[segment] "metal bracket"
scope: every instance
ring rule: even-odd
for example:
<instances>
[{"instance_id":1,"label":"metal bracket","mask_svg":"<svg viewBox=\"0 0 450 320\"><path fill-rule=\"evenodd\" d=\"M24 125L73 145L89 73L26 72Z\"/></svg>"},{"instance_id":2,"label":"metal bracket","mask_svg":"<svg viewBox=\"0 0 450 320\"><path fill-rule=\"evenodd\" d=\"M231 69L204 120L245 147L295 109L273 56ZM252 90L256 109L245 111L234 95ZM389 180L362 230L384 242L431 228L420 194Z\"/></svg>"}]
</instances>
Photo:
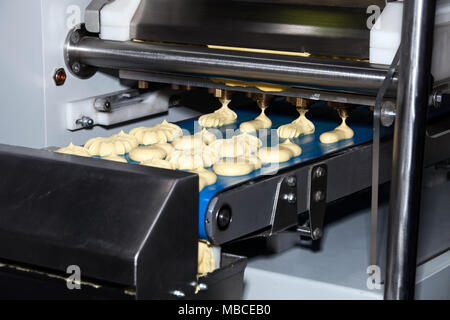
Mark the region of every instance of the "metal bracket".
<instances>
[{"instance_id":1,"label":"metal bracket","mask_svg":"<svg viewBox=\"0 0 450 320\"><path fill-rule=\"evenodd\" d=\"M298 219L297 206L297 178L295 174L285 177L281 182L279 187L278 196L278 200L276 203L276 210L273 216L272 227L270 235L277 232L286 230L296 224Z\"/></svg>"},{"instance_id":2,"label":"metal bracket","mask_svg":"<svg viewBox=\"0 0 450 320\"><path fill-rule=\"evenodd\" d=\"M95 125L107 126L111 126L128 121L162 113L168 111L170 98L172 94L172 90L162 90L148 91L132 89L120 91L69 102L65 106L66 112L66 128L71 131L85 128L89 128Z\"/></svg>"},{"instance_id":3,"label":"metal bracket","mask_svg":"<svg viewBox=\"0 0 450 320\"><path fill-rule=\"evenodd\" d=\"M144 101L144 98L139 91L140 90L132 89L117 94L113 94L109 96L103 96L94 100L94 109L100 112L106 112L110 113L116 109L134 104L140 103Z\"/></svg>"},{"instance_id":4,"label":"metal bracket","mask_svg":"<svg viewBox=\"0 0 450 320\"><path fill-rule=\"evenodd\" d=\"M101 9L106 5L116 0L92 0L86 9L85 14L85 22L86 30L93 33L100 33L100 13Z\"/></svg>"},{"instance_id":5,"label":"metal bracket","mask_svg":"<svg viewBox=\"0 0 450 320\"><path fill-rule=\"evenodd\" d=\"M79 58L75 55L69 55L70 48L77 45L83 37L95 35L87 31L84 24L80 24L71 30L69 32L65 42L64 51L64 56L66 65L71 74L78 78L87 79L93 76L97 72L97 68L80 63Z\"/></svg>"},{"instance_id":6,"label":"metal bracket","mask_svg":"<svg viewBox=\"0 0 450 320\"><path fill-rule=\"evenodd\" d=\"M323 164L319 164L311 169L310 174L309 206L308 218L302 225L297 227L297 230L301 235L309 237L316 241L323 236L323 227L326 209L327 189L327 165Z\"/></svg>"},{"instance_id":7,"label":"metal bracket","mask_svg":"<svg viewBox=\"0 0 450 320\"><path fill-rule=\"evenodd\" d=\"M401 43L392 62L382 85L378 91L374 108L372 150L372 184L371 207L371 232L370 257L371 265L377 265L377 240L378 218L378 199L379 177L380 138L380 122L384 121L384 125L392 124L395 120L396 107L388 103L384 104L384 114L383 111L383 99L395 74L400 57Z\"/></svg>"}]
</instances>

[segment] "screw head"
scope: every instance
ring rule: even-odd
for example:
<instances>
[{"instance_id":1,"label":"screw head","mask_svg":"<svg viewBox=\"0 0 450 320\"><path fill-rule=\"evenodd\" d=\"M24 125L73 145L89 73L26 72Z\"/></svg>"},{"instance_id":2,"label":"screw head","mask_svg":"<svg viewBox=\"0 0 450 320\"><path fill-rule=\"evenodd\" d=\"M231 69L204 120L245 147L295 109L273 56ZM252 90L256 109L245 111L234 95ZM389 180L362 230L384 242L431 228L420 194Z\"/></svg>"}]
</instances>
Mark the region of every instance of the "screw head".
<instances>
[{"instance_id":1,"label":"screw head","mask_svg":"<svg viewBox=\"0 0 450 320\"><path fill-rule=\"evenodd\" d=\"M296 185L297 180L295 176L289 176L288 178L287 176L286 182L289 187L295 187Z\"/></svg>"},{"instance_id":2,"label":"screw head","mask_svg":"<svg viewBox=\"0 0 450 320\"><path fill-rule=\"evenodd\" d=\"M283 199L287 201L287 202L291 204L296 203L296 195L293 193L288 193L290 194L285 194L283 195Z\"/></svg>"},{"instance_id":3,"label":"screw head","mask_svg":"<svg viewBox=\"0 0 450 320\"><path fill-rule=\"evenodd\" d=\"M200 283L198 286L198 287L200 291L204 291L208 290L208 285L204 283Z\"/></svg>"},{"instance_id":4,"label":"screw head","mask_svg":"<svg viewBox=\"0 0 450 320\"><path fill-rule=\"evenodd\" d=\"M57 86L61 86L65 83L67 76L65 71L64 68L60 68L56 70L54 75L53 78Z\"/></svg>"},{"instance_id":5,"label":"screw head","mask_svg":"<svg viewBox=\"0 0 450 320\"><path fill-rule=\"evenodd\" d=\"M111 112L111 103L108 101L106 101L104 105L104 109L109 112L110 110Z\"/></svg>"},{"instance_id":6,"label":"screw head","mask_svg":"<svg viewBox=\"0 0 450 320\"><path fill-rule=\"evenodd\" d=\"M70 39L72 43L77 44L80 40L80 35L78 31L76 31L71 34Z\"/></svg>"},{"instance_id":7,"label":"screw head","mask_svg":"<svg viewBox=\"0 0 450 320\"><path fill-rule=\"evenodd\" d=\"M315 202L320 202L324 200L325 196L323 191L319 190L315 192L313 197Z\"/></svg>"},{"instance_id":8,"label":"screw head","mask_svg":"<svg viewBox=\"0 0 450 320\"><path fill-rule=\"evenodd\" d=\"M94 124L94 120L91 118L84 116L83 117L77 120L76 123L76 124L81 126L83 128L89 128L93 127Z\"/></svg>"},{"instance_id":9,"label":"screw head","mask_svg":"<svg viewBox=\"0 0 450 320\"><path fill-rule=\"evenodd\" d=\"M185 297L185 296L184 292L183 292L179 290L175 290L171 292L171 294L179 298L181 298Z\"/></svg>"},{"instance_id":10,"label":"screw head","mask_svg":"<svg viewBox=\"0 0 450 320\"><path fill-rule=\"evenodd\" d=\"M432 95L432 104L433 104L435 108L440 108L442 103L442 93L438 90L436 90Z\"/></svg>"},{"instance_id":11,"label":"screw head","mask_svg":"<svg viewBox=\"0 0 450 320\"><path fill-rule=\"evenodd\" d=\"M88 120L87 118L87 125L88 127L92 127L94 124L94 123L93 119L89 118Z\"/></svg>"},{"instance_id":12,"label":"screw head","mask_svg":"<svg viewBox=\"0 0 450 320\"><path fill-rule=\"evenodd\" d=\"M219 230L223 231L227 229L229 226L231 222L232 218L232 214L231 209L229 206L226 205L221 208L220 209L217 215L217 225L219 229Z\"/></svg>"},{"instance_id":13,"label":"screw head","mask_svg":"<svg viewBox=\"0 0 450 320\"><path fill-rule=\"evenodd\" d=\"M389 101L387 101L382 104L380 114L380 121L383 126L388 127L392 126L395 120L396 114L396 106L393 102Z\"/></svg>"},{"instance_id":14,"label":"screw head","mask_svg":"<svg viewBox=\"0 0 450 320\"><path fill-rule=\"evenodd\" d=\"M79 73L81 70L81 66L79 62L76 62L72 64L72 69L74 73Z\"/></svg>"},{"instance_id":15,"label":"screw head","mask_svg":"<svg viewBox=\"0 0 450 320\"><path fill-rule=\"evenodd\" d=\"M317 228L313 231L313 235L314 239L318 239L322 237L322 232L320 228Z\"/></svg>"},{"instance_id":16,"label":"screw head","mask_svg":"<svg viewBox=\"0 0 450 320\"><path fill-rule=\"evenodd\" d=\"M319 167L315 168L315 169L313 174L315 178L320 178L324 176L325 174L325 169L322 167Z\"/></svg>"}]
</instances>

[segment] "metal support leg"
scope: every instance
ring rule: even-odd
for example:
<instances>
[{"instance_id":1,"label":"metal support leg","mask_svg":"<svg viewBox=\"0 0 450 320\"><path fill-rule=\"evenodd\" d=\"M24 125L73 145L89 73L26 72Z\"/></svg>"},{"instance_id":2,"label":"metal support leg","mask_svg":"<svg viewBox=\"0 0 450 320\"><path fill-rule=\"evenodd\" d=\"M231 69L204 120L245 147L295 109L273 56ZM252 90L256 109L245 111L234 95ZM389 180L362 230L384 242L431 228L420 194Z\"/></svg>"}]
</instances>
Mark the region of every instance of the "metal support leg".
<instances>
[{"instance_id":1,"label":"metal support leg","mask_svg":"<svg viewBox=\"0 0 450 320\"><path fill-rule=\"evenodd\" d=\"M431 80L430 75L436 0L406 0L404 4L401 54L400 58L399 81L397 104L398 109L394 137L393 164L390 210L385 295L385 299L414 299L414 294L418 231L424 151L427 111Z\"/></svg>"}]
</instances>

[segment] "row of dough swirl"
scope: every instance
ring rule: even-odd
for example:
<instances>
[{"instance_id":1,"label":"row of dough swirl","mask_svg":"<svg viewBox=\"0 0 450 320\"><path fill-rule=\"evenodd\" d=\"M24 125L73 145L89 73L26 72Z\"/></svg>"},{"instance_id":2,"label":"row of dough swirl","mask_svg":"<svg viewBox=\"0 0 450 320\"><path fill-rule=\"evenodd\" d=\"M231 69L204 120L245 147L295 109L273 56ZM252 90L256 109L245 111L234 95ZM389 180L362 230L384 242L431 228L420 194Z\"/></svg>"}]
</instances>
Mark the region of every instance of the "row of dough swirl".
<instances>
[{"instance_id":1,"label":"row of dough swirl","mask_svg":"<svg viewBox=\"0 0 450 320\"><path fill-rule=\"evenodd\" d=\"M150 145L171 142L179 137L183 135L182 130L179 126L175 125L164 120L161 124L158 124L152 127L139 127L134 129L130 131L130 135L134 136L137 140L139 144L146 145Z\"/></svg>"},{"instance_id":2,"label":"row of dough swirl","mask_svg":"<svg viewBox=\"0 0 450 320\"><path fill-rule=\"evenodd\" d=\"M279 163L288 161L294 157L301 155L302 151L301 147L297 145L288 139L284 142L275 147L267 147L259 149L254 153L246 154L240 154L234 157L227 157L216 163L213 168L214 172L219 175L224 176L241 176L249 174L252 172L261 168L262 164Z\"/></svg>"},{"instance_id":3,"label":"row of dough swirl","mask_svg":"<svg viewBox=\"0 0 450 320\"><path fill-rule=\"evenodd\" d=\"M199 121L200 126L212 128L219 127L234 123L237 121L237 114L232 110L228 106L231 100L225 99L221 99L222 104L221 108L220 108L212 113L203 115L199 118L198 123Z\"/></svg>"},{"instance_id":4,"label":"row of dough swirl","mask_svg":"<svg viewBox=\"0 0 450 320\"><path fill-rule=\"evenodd\" d=\"M85 143L84 148L86 148L91 155L103 157L117 155L123 155L129 152L134 148L138 146L138 140L133 136L122 131L118 134L114 135L110 137L104 138L100 137L91 139Z\"/></svg>"}]
</instances>

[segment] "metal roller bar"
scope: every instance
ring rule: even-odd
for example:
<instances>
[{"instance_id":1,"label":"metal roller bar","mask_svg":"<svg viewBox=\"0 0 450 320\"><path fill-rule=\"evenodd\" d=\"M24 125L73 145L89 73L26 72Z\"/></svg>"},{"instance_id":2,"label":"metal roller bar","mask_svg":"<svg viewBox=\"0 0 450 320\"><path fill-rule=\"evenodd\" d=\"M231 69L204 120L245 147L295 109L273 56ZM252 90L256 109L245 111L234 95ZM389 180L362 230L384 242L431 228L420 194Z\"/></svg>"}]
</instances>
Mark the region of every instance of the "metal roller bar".
<instances>
[{"instance_id":1,"label":"metal roller bar","mask_svg":"<svg viewBox=\"0 0 450 320\"><path fill-rule=\"evenodd\" d=\"M384 80L387 71L386 67L376 67L368 63L327 59L311 58L221 50L198 46L168 45L140 42L133 42L107 41L91 36L86 36L82 29L73 31L68 37L65 49L66 62L72 73L82 78L86 78L94 74L96 67L145 72L153 72L185 75L187 74L210 78L221 77L254 81L260 81L314 89L328 90L332 91L375 95ZM394 77L390 93L392 94L398 79Z\"/></svg>"},{"instance_id":2,"label":"metal roller bar","mask_svg":"<svg viewBox=\"0 0 450 320\"><path fill-rule=\"evenodd\" d=\"M414 299L417 247L422 175L424 162L424 149L425 145L428 99L431 88L431 64L434 24L436 0L410 0L404 2L402 41L399 72L400 76L398 91L398 106L394 137L393 161L389 229L385 294L385 299Z\"/></svg>"}]
</instances>

